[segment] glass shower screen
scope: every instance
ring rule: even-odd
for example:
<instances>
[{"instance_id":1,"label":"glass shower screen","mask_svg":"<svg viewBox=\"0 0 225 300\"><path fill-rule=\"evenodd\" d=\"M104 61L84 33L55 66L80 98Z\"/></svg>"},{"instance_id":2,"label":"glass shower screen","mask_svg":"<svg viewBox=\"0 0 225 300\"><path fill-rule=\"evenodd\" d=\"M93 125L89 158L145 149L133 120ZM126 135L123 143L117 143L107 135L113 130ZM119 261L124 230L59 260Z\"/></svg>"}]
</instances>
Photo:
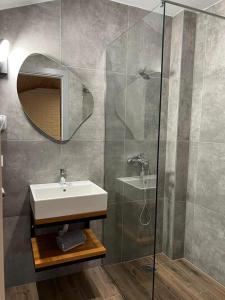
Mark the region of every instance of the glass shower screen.
<instances>
[{"instance_id":1,"label":"glass shower screen","mask_svg":"<svg viewBox=\"0 0 225 300\"><path fill-rule=\"evenodd\" d=\"M108 48L106 54L106 83L105 122L106 126L105 145L105 188L109 196L108 217L104 225L104 241L108 250L104 268L116 284L119 290L125 299L135 299L148 300L152 298L153 288L154 252L161 258L163 234L163 192L165 168L166 125L168 89L169 54L170 48L166 47L165 56L165 73L163 77L164 85L161 94L161 72L163 29L163 8L159 5L151 12L129 7L129 29L116 39ZM170 39L171 29L171 19L166 17L167 28L166 33L166 39ZM158 194L157 235L155 231L156 214L156 194ZM163 103L162 112L160 121L160 98ZM161 123L161 129L159 135L159 123Z\"/></svg>"}]
</instances>

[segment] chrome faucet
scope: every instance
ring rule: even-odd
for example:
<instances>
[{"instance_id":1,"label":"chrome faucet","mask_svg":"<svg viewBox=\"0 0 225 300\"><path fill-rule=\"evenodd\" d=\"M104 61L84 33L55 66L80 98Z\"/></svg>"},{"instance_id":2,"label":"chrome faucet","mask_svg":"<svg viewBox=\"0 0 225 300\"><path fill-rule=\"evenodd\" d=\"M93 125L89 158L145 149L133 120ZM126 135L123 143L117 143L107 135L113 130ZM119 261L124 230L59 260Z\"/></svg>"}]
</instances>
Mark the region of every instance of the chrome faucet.
<instances>
[{"instance_id":1,"label":"chrome faucet","mask_svg":"<svg viewBox=\"0 0 225 300\"><path fill-rule=\"evenodd\" d=\"M60 169L60 183L61 185L65 185L66 183L66 173L65 169Z\"/></svg>"},{"instance_id":2,"label":"chrome faucet","mask_svg":"<svg viewBox=\"0 0 225 300\"><path fill-rule=\"evenodd\" d=\"M127 163L131 165L137 165L141 167L141 174L139 175L144 176L145 170L145 169L149 168L149 161L144 157L144 153L140 153L140 154L134 156L130 158L128 158Z\"/></svg>"}]
</instances>

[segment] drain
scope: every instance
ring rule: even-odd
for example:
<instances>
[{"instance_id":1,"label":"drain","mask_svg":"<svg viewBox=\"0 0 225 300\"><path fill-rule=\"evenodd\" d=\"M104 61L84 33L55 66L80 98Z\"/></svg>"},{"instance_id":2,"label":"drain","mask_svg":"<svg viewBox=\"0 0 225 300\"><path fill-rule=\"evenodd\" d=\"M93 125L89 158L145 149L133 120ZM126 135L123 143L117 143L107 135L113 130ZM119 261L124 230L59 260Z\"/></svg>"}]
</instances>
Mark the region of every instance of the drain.
<instances>
[{"instance_id":1,"label":"drain","mask_svg":"<svg viewBox=\"0 0 225 300\"><path fill-rule=\"evenodd\" d=\"M156 267L155 269L152 265L144 265L143 267L142 265L142 270L143 270L147 273L154 273L152 272L156 271Z\"/></svg>"}]
</instances>

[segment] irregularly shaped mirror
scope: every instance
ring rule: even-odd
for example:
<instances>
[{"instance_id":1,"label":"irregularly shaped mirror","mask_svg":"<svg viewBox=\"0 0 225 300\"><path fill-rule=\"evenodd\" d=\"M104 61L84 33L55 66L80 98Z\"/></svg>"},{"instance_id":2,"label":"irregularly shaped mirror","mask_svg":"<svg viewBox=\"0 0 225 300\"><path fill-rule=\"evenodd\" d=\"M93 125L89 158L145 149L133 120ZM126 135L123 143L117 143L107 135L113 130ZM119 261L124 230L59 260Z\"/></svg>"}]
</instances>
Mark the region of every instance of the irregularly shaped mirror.
<instances>
[{"instance_id":1,"label":"irregularly shaped mirror","mask_svg":"<svg viewBox=\"0 0 225 300\"><path fill-rule=\"evenodd\" d=\"M25 114L34 127L53 141L64 143L69 140L83 123L92 115L94 106L93 96L86 86L81 81L77 75L71 70L50 58L40 54L32 54L26 58L19 72L17 82L17 89L19 98Z\"/></svg>"}]
</instances>

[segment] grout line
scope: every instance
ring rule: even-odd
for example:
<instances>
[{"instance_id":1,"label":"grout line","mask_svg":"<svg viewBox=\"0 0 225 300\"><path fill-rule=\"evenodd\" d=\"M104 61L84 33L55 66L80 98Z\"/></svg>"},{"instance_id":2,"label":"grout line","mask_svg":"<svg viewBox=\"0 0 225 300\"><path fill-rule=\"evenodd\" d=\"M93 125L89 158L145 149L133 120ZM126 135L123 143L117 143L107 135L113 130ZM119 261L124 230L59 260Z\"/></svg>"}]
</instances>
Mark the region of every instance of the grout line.
<instances>
[{"instance_id":1,"label":"grout line","mask_svg":"<svg viewBox=\"0 0 225 300\"><path fill-rule=\"evenodd\" d=\"M219 216L223 218L224 220L224 214L221 213L212 209L202 205L196 202L197 203L190 202L193 203L194 206L198 206L198 207L208 211L209 212L214 213L214 214ZM220 237L221 240L225 240L225 238L222 238Z\"/></svg>"}]
</instances>

